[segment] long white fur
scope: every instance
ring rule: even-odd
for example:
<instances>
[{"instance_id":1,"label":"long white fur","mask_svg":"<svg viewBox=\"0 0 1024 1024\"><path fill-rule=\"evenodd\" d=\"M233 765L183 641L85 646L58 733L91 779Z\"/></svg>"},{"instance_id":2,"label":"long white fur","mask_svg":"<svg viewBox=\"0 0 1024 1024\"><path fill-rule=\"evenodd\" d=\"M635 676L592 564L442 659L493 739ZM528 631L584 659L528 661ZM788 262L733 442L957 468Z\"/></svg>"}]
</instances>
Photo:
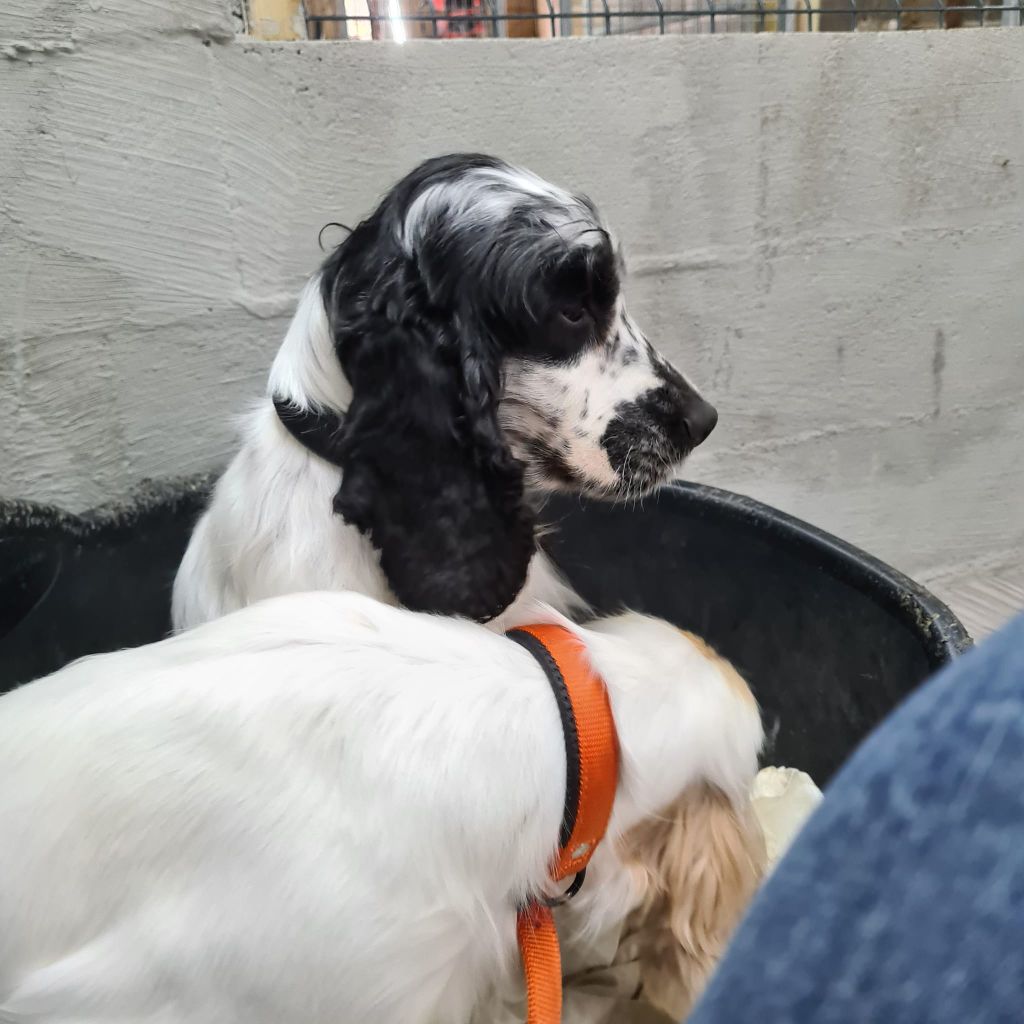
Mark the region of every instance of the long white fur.
<instances>
[{"instance_id":1,"label":"long white fur","mask_svg":"<svg viewBox=\"0 0 1024 1024\"><path fill-rule=\"evenodd\" d=\"M158 644L83 660L0 699L0 1021L39 1024L281 1024L462 1024L489 985L514 969L514 905L526 892L543 889L562 814L565 771L561 725L548 683L528 652L479 625L406 612L353 593L309 593L264 602ZM762 731L756 708L700 646L664 622L631 615L580 628L548 610L531 614L577 631L608 687L623 752L611 837L600 847L576 911L595 925L626 914L638 896L618 859L615 838L692 786L710 782L741 806L755 772Z\"/></svg>"}]
</instances>

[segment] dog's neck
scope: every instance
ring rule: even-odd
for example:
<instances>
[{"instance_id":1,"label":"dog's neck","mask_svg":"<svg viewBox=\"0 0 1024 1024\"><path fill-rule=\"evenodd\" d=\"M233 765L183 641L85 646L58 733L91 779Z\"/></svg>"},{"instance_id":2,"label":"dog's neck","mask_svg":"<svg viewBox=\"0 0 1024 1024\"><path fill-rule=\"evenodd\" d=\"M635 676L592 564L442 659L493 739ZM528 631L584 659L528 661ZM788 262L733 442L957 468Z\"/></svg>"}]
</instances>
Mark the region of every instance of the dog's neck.
<instances>
[{"instance_id":1,"label":"dog's neck","mask_svg":"<svg viewBox=\"0 0 1024 1024\"><path fill-rule=\"evenodd\" d=\"M341 469L342 462L339 452L339 445L342 438L344 419L330 411L302 408L293 404L288 400L274 397L273 404L279 421L296 441L300 443L305 449Z\"/></svg>"},{"instance_id":2,"label":"dog's neck","mask_svg":"<svg viewBox=\"0 0 1024 1024\"><path fill-rule=\"evenodd\" d=\"M338 453L345 413L351 401L352 391L339 363L333 344L322 297L319 276L315 276L307 284L302 293L295 313L272 365L268 382L268 392L280 422L294 439L310 452L340 468Z\"/></svg>"},{"instance_id":3,"label":"dog's neck","mask_svg":"<svg viewBox=\"0 0 1024 1024\"><path fill-rule=\"evenodd\" d=\"M352 389L341 368L333 342L321 293L321 282L318 274L310 280L304 289L285 337L271 367L268 383L268 394L276 403L282 401L294 409L330 413L340 420L351 402Z\"/></svg>"}]
</instances>

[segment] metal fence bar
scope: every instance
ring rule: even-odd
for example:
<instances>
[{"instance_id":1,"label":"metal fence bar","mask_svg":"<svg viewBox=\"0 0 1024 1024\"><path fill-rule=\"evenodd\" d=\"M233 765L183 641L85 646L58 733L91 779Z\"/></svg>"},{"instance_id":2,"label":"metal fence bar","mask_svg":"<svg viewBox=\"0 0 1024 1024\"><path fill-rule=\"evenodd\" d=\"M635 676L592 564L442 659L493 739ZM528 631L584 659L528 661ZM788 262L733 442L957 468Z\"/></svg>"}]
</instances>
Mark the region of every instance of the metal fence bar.
<instances>
[{"instance_id":1,"label":"metal fence bar","mask_svg":"<svg viewBox=\"0 0 1024 1024\"><path fill-rule=\"evenodd\" d=\"M500 36L497 6L494 0L482 0L483 7L489 10L490 14L486 16L485 21L489 25L490 31L489 33L492 38Z\"/></svg>"},{"instance_id":2,"label":"metal fence bar","mask_svg":"<svg viewBox=\"0 0 1024 1024\"><path fill-rule=\"evenodd\" d=\"M557 29L556 16L552 0L545 0L545 3L548 10L548 17L550 21L551 34L553 37L558 35Z\"/></svg>"},{"instance_id":3,"label":"metal fence bar","mask_svg":"<svg viewBox=\"0 0 1024 1024\"><path fill-rule=\"evenodd\" d=\"M508 24L518 22L546 23L552 36L572 35L577 24L587 36L599 33L606 36L635 30L665 34L705 23L710 34L751 29L761 32L769 30L768 15L774 17L776 31L821 31L822 16L828 14L845 23L839 31L855 31L872 27L870 20L894 19L898 30L913 28L953 29L959 27L996 25L1024 27L1024 0L1007 0L991 4L982 0L931 0L928 4L910 6L906 0L847 0L847 6L824 8L819 0L780 0L769 7L769 0L644 0L644 7L623 9L618 0L589 0L585 9L573 10L571 0L545 0L536 12L509 12L500 0L461 0L457 6L448 0L443 10L434 10L427 0L422 0L416 13L403 13L402 22L428 26L436 39L458 34L475 23L484 27L476 33L494 37L504 34ZM340 37L351 36L349 25L388 26L390 17L371 4L367 13L355 13L349 0L347 11L342 0L338 14L305 15L306 32L309 39L324 39L324 25L338 22ZM374 31L374 35L386 37L391 34ZM595 27L595 20L603 25L603 32Z\"/></svg>"},{"instance_id":4,"label":"metal fence bar","mask_svg":"<svg viewBox=\"0 0 1024 1024\"><path fill-rule=\"evenodd\" d=\"M572 0L559 0L560 13L561 17L559 29L559 34L563 36L571 36L573 33L572 4Z\"/></svg>"}]
</instances>

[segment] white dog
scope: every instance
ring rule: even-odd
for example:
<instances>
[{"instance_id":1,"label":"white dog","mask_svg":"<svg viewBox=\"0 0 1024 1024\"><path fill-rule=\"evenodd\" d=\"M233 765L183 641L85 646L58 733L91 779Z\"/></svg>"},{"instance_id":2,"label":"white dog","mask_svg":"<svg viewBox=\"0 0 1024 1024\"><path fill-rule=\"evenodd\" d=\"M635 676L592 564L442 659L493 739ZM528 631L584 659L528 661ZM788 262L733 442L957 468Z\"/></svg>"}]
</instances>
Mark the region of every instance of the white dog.
<instances>
[{"instance_id":1,"label":"white dog","mask_svg":"<svg viewBox=\"0 0 1024 1024\"><path fill-rule=\"evenodd\" d=\"M518 970L513 922L518 901L548 890L546 869L558 839L566 785L565 748L559 714L539 663L518 645L478 625L403 611L354 594L315 593L269 600L153 646L88 658L0 699L0 1021L39 1024L282 1024L462 1024L500 981ZM595 930L627 915L653 912L670 923L659 955L677 980L721 940L724 906L741 905L757 880L757 843L747 800L762 739L759 711L741 680L700 644L664 622L629 614L582 628L571 625L606 683L621 746L621 774L610 828L572 910L573 920ZM667 911L657 903L678 890L680 903ZM665 829L678 837L666 857Z\"/></svg>"},{"instance_id":2,"label":"white dog","mask_svg":"<svg viewBox=\"0 0 1024 1024\"><path fill-rule=\"evenodd\" d=\"M591 203L520 169L483 155L458 155L427 161L402 180L332 254L305 291L270 373L268 395L247 421L241 449L224 474L192 538L174 586L174 627L187 628L264 598L297 591L347 589L418 610L490 621L497 630L524 621L519 611L538 599L569 612L575 600L539 547L539 507L553 490L616 498L637 498L664 482L716 425L716 410L653 348L627 312L621 292L622 258Z\"/></svg>"}]
</instances>

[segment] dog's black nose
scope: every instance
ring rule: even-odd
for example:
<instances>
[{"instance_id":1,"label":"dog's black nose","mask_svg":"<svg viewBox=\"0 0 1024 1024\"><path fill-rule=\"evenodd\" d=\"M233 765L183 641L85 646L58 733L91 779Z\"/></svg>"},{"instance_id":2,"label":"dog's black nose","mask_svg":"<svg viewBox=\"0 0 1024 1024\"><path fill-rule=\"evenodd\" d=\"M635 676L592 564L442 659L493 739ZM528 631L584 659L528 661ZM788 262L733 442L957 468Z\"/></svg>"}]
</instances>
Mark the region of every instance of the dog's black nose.
<instances>
[{"instance_id":1,"label":"dog's black nose","mask_svg":"<svg viewBox=\"0 0 1024 1024\"><path fill-rule=\"evenodd\" d=\"M694 447L699 445L713 432L718 420L718 413L714 406L697 395L688 400L683 412L683 419L691 441Z\"/></svg>"}]
</instances>

